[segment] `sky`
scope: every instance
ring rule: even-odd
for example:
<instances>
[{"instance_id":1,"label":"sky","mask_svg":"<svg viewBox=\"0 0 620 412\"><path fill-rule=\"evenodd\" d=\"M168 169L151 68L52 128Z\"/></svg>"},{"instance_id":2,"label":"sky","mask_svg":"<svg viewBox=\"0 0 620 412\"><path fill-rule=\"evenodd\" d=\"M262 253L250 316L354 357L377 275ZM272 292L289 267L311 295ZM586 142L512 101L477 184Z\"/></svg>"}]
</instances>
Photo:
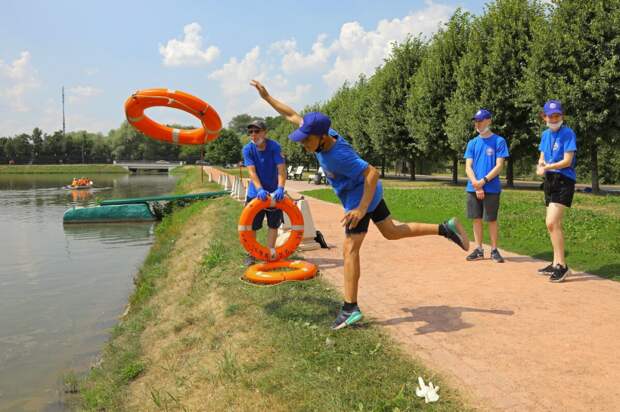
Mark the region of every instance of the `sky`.
<instances>
[{"instance_id":1,"label":"sky","mask_svg":"<svg viewBox=\"0 0 620 412\"><path fill-rule=\"evenodd\" d=\"M346 81L355 81L360 74L371 75L389 54L391 42L403 40L408 34L430 36L447 20L458 7L476 14L483 13L484 2L479 0L448 1L410 0L363 1L343 0L300 2L277 0L253 1L124 1L110 0L103 2L68 0L46 1L2 0L0 19L0 136L12 136L39 127L49 134L62 128L61 87L65 88L66 131L83 130L106 133L124 121L123 103L135 90L160 87L188 92L206 101L217 110L225 125L235 115L245 113L261 116L276 115L248 84L251 79L261 80L273 96L300 110L306 105L327 99ZM146 113L162 123L199 124L192 116L173 109L153 108Z\"/></svg>"}]
</instances>

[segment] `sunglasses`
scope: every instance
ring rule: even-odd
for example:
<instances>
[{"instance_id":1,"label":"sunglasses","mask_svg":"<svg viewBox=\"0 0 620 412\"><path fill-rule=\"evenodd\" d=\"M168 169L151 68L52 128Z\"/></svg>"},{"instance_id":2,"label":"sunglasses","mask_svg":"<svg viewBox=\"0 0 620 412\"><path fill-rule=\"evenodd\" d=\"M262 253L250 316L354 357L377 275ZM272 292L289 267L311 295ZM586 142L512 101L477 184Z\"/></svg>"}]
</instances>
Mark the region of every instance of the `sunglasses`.
<instances>
[{"instance_id":1,"label":"sunglasses","mask_svg":"<svg viewBox=\"0 0 620 412\"><path fill-rule=\"evenodd\" d=\"M253 128L252 129L248 129L248 135L257 134L263 131L261 129L257 129Z\"/></svg>"}]
</instances>

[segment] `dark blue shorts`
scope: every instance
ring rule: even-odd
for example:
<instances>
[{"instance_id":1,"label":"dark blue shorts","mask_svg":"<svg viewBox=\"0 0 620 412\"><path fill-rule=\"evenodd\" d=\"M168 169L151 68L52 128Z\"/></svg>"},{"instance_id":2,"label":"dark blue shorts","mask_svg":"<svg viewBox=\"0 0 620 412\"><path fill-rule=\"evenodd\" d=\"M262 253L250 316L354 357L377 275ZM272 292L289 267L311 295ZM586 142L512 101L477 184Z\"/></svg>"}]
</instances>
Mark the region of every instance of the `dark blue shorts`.
<instances>
[{"instance_id":1,"label":"dark blue shorts","mask_svg":"<svg viewBox=\"0 0 620 412\"><path fill-rule=\"evenodd\" d=\"M283 213L281 209L273 208L267 208L269 209L264 209L259 212L254 219L252 225L252 231L259 231L262 227L264 218L267 217L268 227L272 229L278 229L283 221ZM246 206L250 201L254 198L246 198Z\"/></svg>"}]
</instances>

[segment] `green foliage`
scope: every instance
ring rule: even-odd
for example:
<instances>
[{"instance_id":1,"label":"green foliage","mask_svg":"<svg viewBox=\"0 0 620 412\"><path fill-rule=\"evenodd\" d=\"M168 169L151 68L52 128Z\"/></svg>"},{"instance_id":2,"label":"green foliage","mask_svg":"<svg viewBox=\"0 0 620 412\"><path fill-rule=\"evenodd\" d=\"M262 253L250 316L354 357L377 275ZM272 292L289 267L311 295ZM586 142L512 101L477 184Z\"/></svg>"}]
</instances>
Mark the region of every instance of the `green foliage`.
<instances>
[{"instance_id":1,"label":"green foliage","mask_svg":"<svg viewBox=\"0 0 620 412\"><path fill-rule=\"evenodd\" d=\"M228 129L223 129L219 137L213 141L209 142L205 147L205 160L212 164L233 164L238 163L241 159L242 144L238 134Z\"/></svg>"},{"instance_id":2,"label":"green foliage","mask_svg":"<svg viewBox=\"0 0 620 412\"><path fill-rule=\"evenodd\" d=\"M601 147L616 147L620 141L620 43L620 2L616 0L567 0L556 3L546 22L537 26L534 35L531 56L528 61L527 75L522 87L525 103L534 109L530 113L530 122L535 123L541 106L547 99L555 98L563 102L567 116L567 124L577 133L578 159L591 158L587 169L591 170L592 184L596 191L598 183L598 152Z\"/></svg>"}]
</instances>

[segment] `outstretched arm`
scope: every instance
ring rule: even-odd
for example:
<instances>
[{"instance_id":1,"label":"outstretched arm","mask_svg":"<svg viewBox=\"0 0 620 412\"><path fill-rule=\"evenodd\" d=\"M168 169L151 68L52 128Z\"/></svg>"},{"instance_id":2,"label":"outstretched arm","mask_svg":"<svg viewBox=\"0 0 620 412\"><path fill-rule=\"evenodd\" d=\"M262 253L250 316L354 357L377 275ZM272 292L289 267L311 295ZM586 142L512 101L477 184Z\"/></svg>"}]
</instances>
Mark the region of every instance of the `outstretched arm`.
<instances>
[{"instance_id":1,"label":"outstretched arm","mask_svg":"<svg viewBox=\"0 0 620 412\"><path fill-rule=\"evenodd\" d=\"M251 80L250 85L256 88L262 98L274 108L279 114L283 116L289 121L297 125L300 125L302 121L302 117L293 109L289 106L271 96L267 91L264 85L262 85L258 80Z\"/></svg>"}]
</instances>

